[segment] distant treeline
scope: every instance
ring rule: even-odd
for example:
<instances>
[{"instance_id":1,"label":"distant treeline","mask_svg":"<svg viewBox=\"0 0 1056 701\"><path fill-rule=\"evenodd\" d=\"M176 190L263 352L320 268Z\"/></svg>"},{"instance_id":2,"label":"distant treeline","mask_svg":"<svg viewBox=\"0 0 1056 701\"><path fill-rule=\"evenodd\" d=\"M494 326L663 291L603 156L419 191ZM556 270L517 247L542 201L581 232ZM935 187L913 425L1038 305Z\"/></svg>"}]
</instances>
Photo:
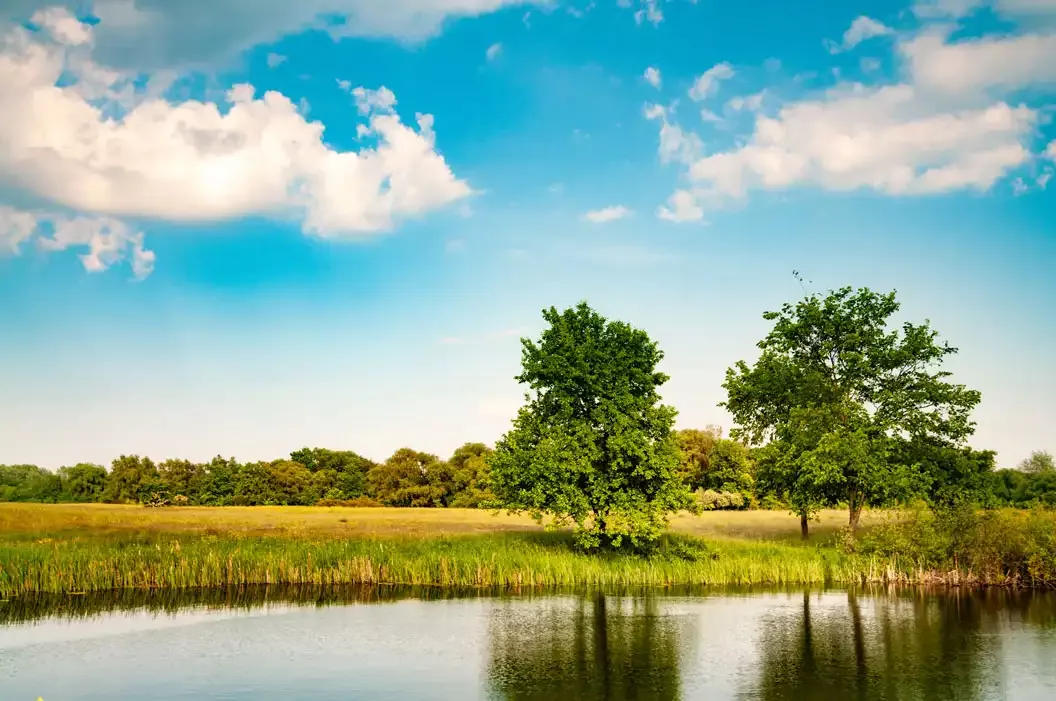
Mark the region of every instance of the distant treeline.
<instances>
[{"instance_id":1,"label":"distant treeline","mask_svg":"<svg viewBox=\"0 0 1056 701\"><path fill-rule=\"evenodd\" d=\"M138 503L155 506L182 505L219 506L288 505L335 505L474 508L494 506L495 499L489 488L489 460L493 450L483 443L466 443L445 461L437 456L403 447L382 463L375 462L352 451L304 448L278 460L243 463L219 456L204 464L175 458L156 463L147 457L123 455L113 460L109 469L96 464L82 463L52 471L32 465L0 465L0 501L60 503ZM695 493L702 509L789 508L782 495L769 488L757 473L757 452L738 441L723 437L721 429L711 426L703 430L687 429L676 433L681 454L680 477ZM1056 507L1056 470L1048 453L1035 453L1017 469L994 470L994 452L951 448L929 460L944 463L938 471L960 473L958 491L967 483L975 484L973 499L981 506Z\"/></svg>"}]
</instances>

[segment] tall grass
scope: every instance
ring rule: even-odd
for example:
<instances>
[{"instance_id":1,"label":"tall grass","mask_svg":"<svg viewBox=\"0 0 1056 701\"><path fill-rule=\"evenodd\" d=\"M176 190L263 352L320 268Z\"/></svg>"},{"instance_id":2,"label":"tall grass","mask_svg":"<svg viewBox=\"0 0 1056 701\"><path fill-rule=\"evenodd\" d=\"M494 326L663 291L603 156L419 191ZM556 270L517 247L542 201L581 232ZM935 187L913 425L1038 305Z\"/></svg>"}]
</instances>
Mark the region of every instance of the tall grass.
<instances>
[{"instance_id":1,"label":"tall grass","mask_svg":"<svg viewBox=\"0 0 1056 701\"><path fill-rule=\"evenodd\" d=\"M587 554L574 551L566 533L500 533L480 536L463 536L332 539L265 537L203 536L20 541L0 544L0 595L7 596L36 592L79 592L126 588L213 587L271 584L311 585L376 584L424 585L451 587L513 587L664 586L695 584L818 584L852 580L858 572L854 559L830 549L803 548L775 543L719 541L707 543L686 537L668 537L659 552L649 558L625 554Z\"/></svg>"},{"instance_id":2,"label":"tall grass","mask_svg":"<svg viewBox=\"0 0 1056 701\"><path fill-rule=\"evenodd\" d=\"M1044 513L1003 517L979 516L976 520L938 528L935 521L893 521L848 546L832 536L803 544L767 530L752 538L725 533L707 538L673 533L664 538L657 553L647 557L621 553L591 554L574 551L568 533L527 530L526 524L509 521L490 532L476 526L451 533L426 528L422 531L343 529L360 514L350 509L299 511L312 525L290 518L290 511L252 511L242 516L251 523L220 528L201 516L176 526L165 519L187 518L177 508L158 516L145 509L119 511L76 511L77 519L64 519L64 513L35 505L18 519L9 508L0 509L0 598L40 593L72 593L127 589L246 587L261 585L387 585L494 588L668 587L710 585L819 585L877 583L1004 584L1045 586L1056 581L1056 515ZM399 510L408 521L431 518L418 510ZM986 536L999 524L999 535ZM789 536L798 528L792 520Z\"/></svg>"}]
</instances>

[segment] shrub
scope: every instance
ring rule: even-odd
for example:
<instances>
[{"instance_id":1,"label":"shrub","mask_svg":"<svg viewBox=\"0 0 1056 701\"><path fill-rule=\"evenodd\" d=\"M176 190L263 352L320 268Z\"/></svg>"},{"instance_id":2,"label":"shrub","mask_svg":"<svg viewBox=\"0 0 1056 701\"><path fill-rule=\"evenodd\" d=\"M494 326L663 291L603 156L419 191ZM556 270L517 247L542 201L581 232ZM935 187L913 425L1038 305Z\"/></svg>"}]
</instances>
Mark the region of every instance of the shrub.
<instances>
[{"instance_id":1,"label":"shrub","mask_svg":"<svg viewBox=\"0 0 1056 701\"><path fill-rule=\"evenodd\" d=\"M713 490L708 490L698 489L695 495L701 509L706 511L715 510L740 510L746 508L747 502L743 495L737 492L717 492Z\"/></svg>"}]
</instances>

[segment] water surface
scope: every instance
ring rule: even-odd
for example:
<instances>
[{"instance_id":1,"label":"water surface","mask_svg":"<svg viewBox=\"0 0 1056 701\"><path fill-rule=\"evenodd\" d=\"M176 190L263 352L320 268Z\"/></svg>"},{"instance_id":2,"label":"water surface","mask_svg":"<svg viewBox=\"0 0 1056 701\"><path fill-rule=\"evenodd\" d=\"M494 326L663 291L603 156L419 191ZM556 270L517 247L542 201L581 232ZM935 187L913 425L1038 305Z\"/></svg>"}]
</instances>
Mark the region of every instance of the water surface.
<instances>
[{"instance_id":1,"label":"water surface","mask_svg":"<svg viewBox=\"0 0 1056 701\"><path fill-rule=\"evenodd\" d=\"M258 701L380 699L654 700L695 699L902 700L923 699L1051 701L1056 698L1056 594L877 592L734 592L475 596L436 590L246 590L186 593L128 592L89 597L25 599L0 603L0 697L5 701L112 701L122 699Z\"/></svg>"}]
</instances>

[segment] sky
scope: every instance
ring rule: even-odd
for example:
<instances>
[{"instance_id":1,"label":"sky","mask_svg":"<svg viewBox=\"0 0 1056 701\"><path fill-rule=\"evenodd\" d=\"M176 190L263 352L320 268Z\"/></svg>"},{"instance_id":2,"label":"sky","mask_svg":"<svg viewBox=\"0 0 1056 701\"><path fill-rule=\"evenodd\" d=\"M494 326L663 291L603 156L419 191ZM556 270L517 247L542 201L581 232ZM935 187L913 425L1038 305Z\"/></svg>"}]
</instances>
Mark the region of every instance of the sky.
<instances>
[{"instance_id":1,"label":"sky","mask_svg":"<svg viewBox=\"0 0 1056 701\"><path fill-rule=\"evenodd\" d=\"M274 459L306 445L351 450L381 460L403 445L445 456L465 441L495 442L521 404L519 337L539 335L542 309L586 300L602 314L644 328L665 351L663 398L679 410L678 427L731 426L720 404L725 368L754 357L768 327L761 313L810 293L851 286L899 293L899 320L928 321L960 352L948 365L956 380L982 392L973 446L996 450L1000 466L1013 466L1035 449L1056 452L1056 17L1056 0L950 0L827 2L676 0L300 0L93 0L6 0L0 31L0 461L52 467L137 453L153 457Z\"/></svg>"}]
</instances>

